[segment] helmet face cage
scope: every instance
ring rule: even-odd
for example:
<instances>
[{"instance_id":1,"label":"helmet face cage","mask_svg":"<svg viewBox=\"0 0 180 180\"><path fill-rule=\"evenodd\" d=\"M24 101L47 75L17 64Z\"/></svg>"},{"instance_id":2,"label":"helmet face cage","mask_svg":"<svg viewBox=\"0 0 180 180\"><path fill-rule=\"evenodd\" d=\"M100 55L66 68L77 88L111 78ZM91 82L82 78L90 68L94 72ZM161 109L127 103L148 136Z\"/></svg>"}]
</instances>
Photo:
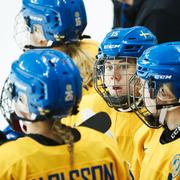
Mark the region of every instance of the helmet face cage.
<instances>
[{"instance_id":1,"label":"helmet face cage","mask_svg":"<svg viewBox=\"0 0 180 180\"><path fill-rule=\"evenodd\" d=\"M168 83L158 82L159 81L152 79L154 78L149 78L145 80L141 79L135 74L131 79L129 83L130 85L134 87L133 89L133 93L129 95L133 98L133 102L131 106L135 112L145 124L151 128L158 128L162 126L162 125L165 125L163 119L163 124L162 124L161 120L162 116L166 116L167 115L163 115L165 109L166 110L170 110L175 107L175 108L180 105L177 98L171 92L171 98L170 96L166 96L166 92L167 90L170 94L170 90L173 85L172 83ZM140 103L136 100L140 99L141 101ZM139 92L136 91L138 90Z\"/></svg>"},{"instance_id":2,"label":"helmet face cage","mask_svg":"<svg viewBox=\"0 0 180 180\"><path fill-rule=\"evenodd\" d=\"M100 94L110 107L112 107L116 109L121 109L125 110L129 108L128 101L128 82L134 73L136 68L136 58L132 57L102 57L104 58L99 58L96 62L94 66L94 80L95 88L99 94Z\"/></svg>"},{"instance_id":3,"label":"helmet face cage","mask_svg":"<svg viewBox=\"0 0 180 180\"><path fill-rule=\"evenodd\" d=\"M48 42L51 42L49 37L45 36L46 35L44 32L43 23L38 22L34 21L29 18L30 15L27 15L26 17L26 13L23 12L26 10L22 9L16 17L15 19L14 28L14 37L15 41L19 47L19 48L23 50L26 49L26 46L31 45L31 46L40 47L45 47L49 45ZM44 24L48 23L46 18L45 18L41 20L45 23ZM31 17L33 17L32 15Z\"/></svg>"},{"instance_id":4,"label":"helmet face cage","mask_svg":"<svg viewBox=\"0 0 180 180\"><path fill-rule=\"evenodd\" d=\"M26 98L26 103L28 103L23 106L25 107L26 105L26 109L28 112L29 114L29 111L32 105L32 101L30 102L29 102L27 94L31 94L32 92L25 91L20 88L19 90L18 86L22 86L25 89L29 89L27 88L29 87L24 84L20 84L20 82L18 78L12 73L11 73L4 83L3 89L1 95L0 103L1 107L1 111L3 115L7 121L13 129L19 131L15 128L19 128L16 126L20 126L17 123L18 120L25 120L25 118L18 117L18 116L15 111L15 102L16 102L22 98ZM44 94L43 89L42 87L41 90L41 95ZM24 108L23 110L21 106L21 112L24 112ZM29 115L35 115L33 113ZM36 118L36 116L33 117ZM35 108L37 108L36 106ZM27 113L26 111L25 113ZM28 119L27 120L28 122Z\"/></svg>"},{"instance_id":5,"label":"helmet face cage","mask_svg":"<svg viewBox=\"0 0 180 180\"><path fill-rule=\"evenodd\" d=\"M14 29L13 36L15 40L16 43L21 50L23 50L25 46L25 45L29 45L30 43L30 37L31 29L27 24L21 12L15 17Z\"/></svg>"},{"instance_id":6,"label":"helmet face cage","mask_svg":"<svg viewBox=\"0 0 180 180\"><path fill-rule=\"evenodd\" d=\"M14 90L13 84L11 83L9 78L7 78L4 84L1 95L0 104L0 108L3 115L6 120L7 120L10 125L12 125L11 115L14 113L14 109L12 103L13 96Z\"/></svg>"},{"instance_id":7,"label":"helmet face cage","mask_svg":"<svg viewBox=\"0 0 180 180\"><path fill-rule=\"evenodd\" d=\"M15 88L13 84L11 82L9 76L5 81L1 94L0 101L0 109L5 119L9 124L12 128L13 129L17 132L23 133L22 132L19 122L18 117L15 112L13 101L13 99L15 95Z\"/></svg>"}]
</instances>

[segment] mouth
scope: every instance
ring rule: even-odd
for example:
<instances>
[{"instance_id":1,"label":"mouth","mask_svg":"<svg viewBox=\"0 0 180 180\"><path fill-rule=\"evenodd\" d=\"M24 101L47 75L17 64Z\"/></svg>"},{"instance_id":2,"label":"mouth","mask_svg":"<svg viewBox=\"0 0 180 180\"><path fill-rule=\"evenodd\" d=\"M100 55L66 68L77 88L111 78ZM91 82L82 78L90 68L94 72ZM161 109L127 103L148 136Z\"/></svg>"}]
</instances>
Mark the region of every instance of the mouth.
<instances>
[{"instance_id":1,"label":"mouth","mask_svg":"<svg viewBox=\"0 0 180 180\"><path fill-rule=\"evenodd\" d=\"M113 86L112 89L115 90L122 90L122 87L118 86Z\"/></svg>"}]
</instances>

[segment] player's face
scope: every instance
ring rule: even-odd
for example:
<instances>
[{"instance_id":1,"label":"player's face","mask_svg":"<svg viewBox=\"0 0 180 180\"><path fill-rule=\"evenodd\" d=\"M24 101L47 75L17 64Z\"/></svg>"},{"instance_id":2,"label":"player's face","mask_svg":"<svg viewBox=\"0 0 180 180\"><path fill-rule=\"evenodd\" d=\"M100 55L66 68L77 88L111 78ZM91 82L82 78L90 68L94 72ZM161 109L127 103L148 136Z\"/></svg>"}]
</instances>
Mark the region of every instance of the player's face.
<instances>
[{"instance_id":1,"label":"player's face","mask_svg":"<svg viewBox=\"0 0 180 180\"><path fill-rule=\"evenodd\" d=\"M174 95L170 89L167 85L163 84L160 88L157 95L157 104L167 105L170 104L174 104L178 103L178 101L176 97ZM180 113L180 106L176 106L168 108L167 109L167 110L165 118L165 122L170 130L172 130L176 128L176 127L180 125L180 119L179 121Z\"/></svg>"},{"instance_id":2,"label":"player's face","mask_svg":"<svg viewBox=\"0 0 180 180\"><path fill-rule=\"evenodd\" d=\"M167 86L163 85L162 85L159 90L157 96L157 103L160 104L170 104L176 102L176 98L172 93L171 91L167 89Z\"/></svg>"},{"instance_id":3,"label":"player's face","mask_svg":"<svg viewBox=\"0 0 180 180\"><path fill-rule=\"evenodd\" d=\"M111 96L115 97L127 95L128 93L128 84L129 80L135 72L135 63L130 63L131 61L135 62L135 59L119 59L115 60L107 60L105 64L105 71L104 76L105 84Z\"/></svg>"},{"instance_id":4,"label":"player's face","mask_svg":"<svg viewBox=\"0 0 180 180\"><path fill-rule=\"evenodd\" d=\"M47 46L47 42L44 36L43 30L41 25L35 24L37 25L33 25L32 31L31 29L28 25L27 22L21 13L19 13L16 18L15 20L14 33L14 37L16 42L21 49L25 49L23 48L27 45L38 46L38 47Z\"/></svg>"},{"instance_id":5,"label":"player's face","mask_svg":"<svg viewBox=\"0 0 180 180\"><path fill-rule=\"evenodd\" d=\"M47 46L47 42L43 34L43 31L41 26L39 25L34 25L33 28L33 33L30 34L30 44L34 46L41 46L39 47Z\"/></svg>"},{"instance_id":6,"label":"player's face","mask_svg":"<svg viewBox=\"0 0 180 180\"><path fill-rule=\"evenodd\" d=\"M15 101L14 99L14 104L15 112L17 115L18 116L24 118L30 119L30 115L28 107L27 98L25 94L21 93L19 93L17 98L16 99Z\"/></svg>"},{"instance_id":7,"label":"player's face","mask_svg":"<svg viewBox=\"0 0 180 180\"><path fill-rule=\"evenodd\" d=\"M170 105L177 102L178 101L169 88L164 84L160 86L158 90L154 88L156 87L155 81L154 84L152 81L152 85L149 81L140 80L143 82L143 92L141 91L143 94L143 97L145 105L148 110L154 117L158 118L162 117L162 112L163 114L166 110L167 111L165 115L164 113L163 123L164 125L164 120L168 125L169 127L173 125L172 124L173 123L168 123L176 119L180 114L180 108L179 106L163 108L162 106L159 110L155 107L160 106ZM178 123L180 124L179 120ZM160 123L162 123L161 120ZM176 120L176 122L175 125L177 122ZM176 126L177 128L177 125Z\"/></svg>"}]
</instances>

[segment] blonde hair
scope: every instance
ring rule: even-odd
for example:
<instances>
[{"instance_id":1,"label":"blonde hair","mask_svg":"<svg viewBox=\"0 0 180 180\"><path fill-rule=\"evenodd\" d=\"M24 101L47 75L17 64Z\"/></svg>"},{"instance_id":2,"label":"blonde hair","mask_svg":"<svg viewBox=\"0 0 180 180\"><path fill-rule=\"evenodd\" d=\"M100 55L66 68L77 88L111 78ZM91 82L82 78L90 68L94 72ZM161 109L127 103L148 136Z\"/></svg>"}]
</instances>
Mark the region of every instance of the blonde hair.
<instances>
[{"instance_id":1,"label":"blonde hair","mask_svg":"<svg viewBox=\"0 0 180 180\"><path fill-rule=\"evenodd\" d=\"M96 57L98 50L98 45L99 45L96 41L88 40L84 40L77 42L68 44L61 46L60 46L55 49L62 51L70 56L74 62L78 67L80 71L81 76L83 79L83 86L91 86L93 79L93 65L96 59Z\"/></svg>"},{"instance_id":2,"label":"blonde hair","mask_svg":"<svg viewBox=\"0 0 180 180\"><path fill-rule=\"evenodd\" d=\"M168 93L171 98L175 100L176 99L177 99L174 94L173 95L172 88L173 88L171 83L164 83L162 86L162 87L166 93Z\"/></svg>"},{"instance_id":3,"label":"blonde hair","mask_svg":"<svg viewBox=\"0 0 180 180\"><path fill-rule=\"evenodd\" d=\"M72 131L70 127L63 124L62 124L60 120L56 120L53 124L51 129L51 133L56 137L56 141L60 144L66 144L68 145L68 149L70 156L70 164L71 168L73 168L74 160L74 143L73 145L74 141L74 137L72 133Z\"/></svg>"}]
</instances>

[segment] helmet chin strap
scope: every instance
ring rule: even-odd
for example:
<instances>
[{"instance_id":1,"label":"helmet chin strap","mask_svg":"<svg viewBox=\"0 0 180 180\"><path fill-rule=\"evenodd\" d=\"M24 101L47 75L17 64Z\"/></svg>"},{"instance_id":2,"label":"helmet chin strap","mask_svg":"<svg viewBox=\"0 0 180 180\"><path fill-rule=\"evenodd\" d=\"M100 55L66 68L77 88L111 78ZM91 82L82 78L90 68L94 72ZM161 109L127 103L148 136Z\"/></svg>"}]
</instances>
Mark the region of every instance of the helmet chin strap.
<instances>
[{"instance_id":1,"label":"helmet chin strap","mask_svg":"<svg viewBox=\"0 0 180 180\"><path fill-rule=\"evenodd\" d=\"M51 48L59 46L57 45L62 45L63 43L62 42L58 42L56 43L52 41L47 41L47 45L46 46L42 46L30 45L25 45L23 49L23 51L26 51L28 49L48 49Z\"/></svg>"},{"instance_id":2,"label":"helmet chin strap","mask_svg":"<svg viewBox=\"0 0 180 180\"><path fill-rule=\"evenodd\" d=\"M70 42L68 41L64 41L63 39L60 41L56 41L54 42L50 40L47 41L47 46L43 46L29 45L25 45L23 49L23 51L26 51L28 49L46 49L55 47L71 43L72 42L77 42L78 40L78 39L74 39L76 40ZM91 39L91 36L87 35L82 35L79 37L79 40L87 39Z\"/></svg>"},{"instance_id":3,"label":"helmet chin strap","mask_svg":"<svg viewBox=\"0 0 180 180\"><path fill-rule=\"evenodd\" d=\"M176 107L165 108L161 109L160 115L159 118L159 123L163 125L164 124L166 123L164 123L167 112L169 112L178 108L180 106L176 106ZM180 98L179 101L180 103Z\"/></svg>"},{"instance_id":4,"label":"helmet chin strap","mask_svg":"<svg viewBox=\"0 0 180 180\"><path fill-rule=\"evenodd\" d=\"M162 108L160 114L159 119L159 123L163 125L165 120L166 115L168 110L168 108L164 108L163 110Z\"/></svg>"},{"instance_id":5,"label":"helmet chin strap","mask_svg":"<svg viewBox=\"0 0 180 180\"><path fill-rule=\"evenodd\" d=\"M174 128L172 129L169 127L167 123L165 123L165 118L167 114L167 112L169 112L178 108L180 107L178 106L174 106L176 107L165 108L161 109L159 120L159 123L163 125L164 126L164 130L162 134L161 135L160 139L160 143L163 144L169 143L173 141L175 141L175 140L180 138L180 125L178 125L174 130ZM180 98L179 101L180 103Z\"/></svg>"}]
</instances>

